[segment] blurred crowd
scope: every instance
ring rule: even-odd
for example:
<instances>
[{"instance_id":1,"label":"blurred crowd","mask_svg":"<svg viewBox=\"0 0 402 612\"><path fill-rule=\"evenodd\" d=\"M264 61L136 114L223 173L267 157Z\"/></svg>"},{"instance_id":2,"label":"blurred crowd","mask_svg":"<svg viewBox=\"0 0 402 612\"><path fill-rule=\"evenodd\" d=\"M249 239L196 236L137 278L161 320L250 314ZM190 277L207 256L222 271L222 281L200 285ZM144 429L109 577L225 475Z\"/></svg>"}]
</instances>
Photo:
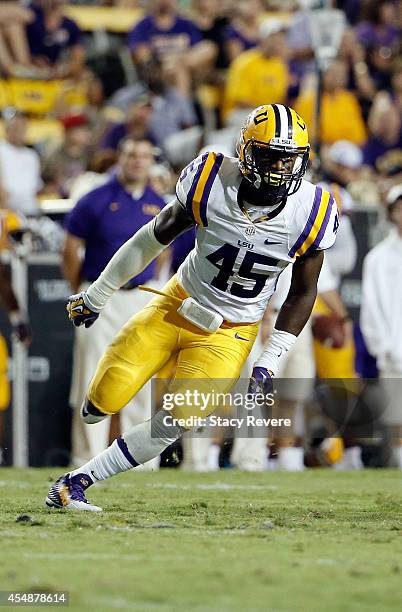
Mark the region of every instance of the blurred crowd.
<instances>
[{"instance_id":1,"label":"blurred crowd","mask_svg":"<svg viewBox=\"0 0 402 612\"><path fill-rule=\"evenodd\" d=\"M139 19L129 32L106 34L101 45L95 32L83 32L69 14L72 7L60 0L40 0L30 3L0 2L0 104L3 110L2 128L5 139L1 151L3 204L32 215L38 209L38 197L70 197L75 182L86 172L104 173L114 164L119 143L125 136L146 137L159 149L158 159L174 174L205 146L216 145L234 154L236 133L249 109L271 100L294 106L307 122L315 152L322 159L330 145L344 139L360 147L363 157L353 182L359 181L353 197L367 207L379 202L398 179L401 163L402 105L401 2L392 0L355 0L319 3L314 0L239 0L233 1L195 0L181 3L176 0L148 0L132 8ZM318 52L312 7L318 4L341 8L345 22L334 25L334 48L325 59ZM11 186L7 170L26 142L37 152L28 184Z\"/></svg>"},{"instance_id":2,"label":"blurred crowd","mask_svg":"<svg viewBox=\"0 0 402 612\"><path fill-rule=\"evenodd\" d=\"M90 256L101 243L106 263L123 239L122 231L104 241L100 231L94 240L91 192L97 188L110 206L126 206L124 196L113 190L116 182L138 202L148 190L142 209L144 222L155 214L174 193L178 174L200 151L211 149L235 156L237 134L248 111L261 104L273 102L292 105L307 122L312 146L309 179L327 184L334 192L343 214L343 247L339 248L331 274L338 279L322 290L322 316L334 312L346 322L343 331L345 343L355 343L348 315L339 293L340 277L354 268L356 244L353 211L377 211L381 237L385 235L391 208L401 199L402 167L402 0L182 0L127 0L104 2L86 1L38 0L34 2L0 1L0 211L19 215L21 220L44 237L39 248L63 252L65 276L74 292L97 275ZM170 251L170 264L163 260L144 282L173 273L192 246L194 237L190 232ZM123 15L119 28L98 30L95 11L91 28L80 26L80 10L92 7ZM365 373L350 362L355 358L354 348L349 351L348 366L323 376L356 377ZM345 455L328 442L319 452L321 462L334 463ZM75 433L77 463L88 452L97 452L77 429ZM326 25L316 17L318 8L339 9L338 18ZM74 403L78 404L88 376L76 385ZM326 357L317 350L314 373L320 374L320 360ZM356 440L342 440L342 448L356 448ZM43 210L51 210L54 223L43 219ZM86 249L82 276L79 250ZM360 465L354 454L350 466ZM76 378L83 368L75 363ZM22 316L14 320L19 325L25 322ZM103 438L106 445L109 433L104 431ZM402 453L396 464L402 466Z\"/></svg>"}]
</instances>

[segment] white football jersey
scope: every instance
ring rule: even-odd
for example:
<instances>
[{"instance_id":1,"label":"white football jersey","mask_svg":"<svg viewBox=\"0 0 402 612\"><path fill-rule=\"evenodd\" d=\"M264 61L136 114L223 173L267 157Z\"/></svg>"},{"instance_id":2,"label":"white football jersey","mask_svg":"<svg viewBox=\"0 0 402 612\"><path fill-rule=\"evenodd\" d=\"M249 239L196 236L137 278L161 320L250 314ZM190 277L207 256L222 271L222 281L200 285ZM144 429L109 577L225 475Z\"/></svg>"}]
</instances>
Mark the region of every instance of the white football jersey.
<instances>
[{"instance_id":1,"label":"white football jersey","mask_svg":"<svg viewBox=\"0 0 402 612\"><path fill-rule=\"evenodd\" d=\"M238 194L242 176L239 170L238 159L211 152L196 159L183 170L176 187L177 198L197 225L196 241L195 246L178 270L179 281L186 291L201 303L220 313L227 321L239 323L260 321L275 287L279 274L298 257L319 249L327 249L334 243L338 222L337 208L332 196L321 188L303 180L300 189L263 221L253 222L238 204Z\"/></svg>"}]
</instances>

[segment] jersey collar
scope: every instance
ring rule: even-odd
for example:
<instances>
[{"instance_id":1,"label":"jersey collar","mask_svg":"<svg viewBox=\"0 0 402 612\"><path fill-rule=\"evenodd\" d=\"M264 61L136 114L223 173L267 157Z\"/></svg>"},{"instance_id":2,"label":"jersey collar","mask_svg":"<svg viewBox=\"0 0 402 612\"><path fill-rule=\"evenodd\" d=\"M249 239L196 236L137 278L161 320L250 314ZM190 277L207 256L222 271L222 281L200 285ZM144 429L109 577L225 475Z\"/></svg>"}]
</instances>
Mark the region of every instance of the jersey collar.
<instances>
[{"instance_id":1,"label":"jersey collar","mask_svg":"<svg viewBox=\"0 0 402 612\"><path fill-rule=\"evenodd\" d=\"M270 220L274 218L282 211L286 204L287 198L284 199L274 210L267 214L263 215L255 220L252 220L246 209L243 204L242 199L243 201L244 183L242 179L239 187L237 195L237 203L241 211L248 221L254 225Z\"/></svg>"}]
</instances>

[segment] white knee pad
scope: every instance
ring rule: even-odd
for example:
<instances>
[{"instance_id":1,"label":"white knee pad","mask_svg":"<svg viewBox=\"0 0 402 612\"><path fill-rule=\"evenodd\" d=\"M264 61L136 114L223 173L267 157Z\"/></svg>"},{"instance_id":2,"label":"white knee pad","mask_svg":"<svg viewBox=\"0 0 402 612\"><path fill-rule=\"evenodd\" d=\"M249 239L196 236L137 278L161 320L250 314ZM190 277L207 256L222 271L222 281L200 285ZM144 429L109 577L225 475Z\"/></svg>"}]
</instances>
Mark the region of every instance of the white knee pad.
<instances>
[{"instance_id":1,"label":"white knee pad","mask_svg":"<svg viewBox=\"0 0 402 612\"><path fill-rule=\"evenodd\" d=\"M99 414L99 415L92 414L88 411L88 407L92 405L86 397L81 407L81 416L83 421L87 424L93 424L98 423L102 421L110 415L103 415ZM97 411L96 407L93 408Z\"/></svg>"}]
</instances>

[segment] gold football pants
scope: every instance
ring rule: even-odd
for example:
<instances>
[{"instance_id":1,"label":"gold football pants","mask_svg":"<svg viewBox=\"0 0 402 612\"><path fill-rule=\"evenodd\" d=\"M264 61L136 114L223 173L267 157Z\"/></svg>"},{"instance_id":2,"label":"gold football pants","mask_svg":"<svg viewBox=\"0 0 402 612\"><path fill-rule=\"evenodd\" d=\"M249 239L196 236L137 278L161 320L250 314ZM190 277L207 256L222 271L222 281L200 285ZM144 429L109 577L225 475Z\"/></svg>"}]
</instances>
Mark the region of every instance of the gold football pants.
<instances>
[{"instance_id":1,"label":"gold football pants","mask_svg":"<svg viewBox=\"0 0 402 612\"><path fill-rule=\"evenodd\" d=\"M258 332L259 323L239 324L224 322L217 332L210 334L203 331L186 320L177 312L178 304L176 298L184 299L189 296L179 284L175 275L162 290L167 296L157 296L143 309L128 321L105 352L98 365L97 370L89 386L88 397L92 404L105 414L114 414L123 408L152 376L159 372L169 361L176 360L174 376L169 388L169 393L184 393L187 389L200 393L204 392L227 393L235 383L250 352ZM174 418L205 417L217 407L212 400L209 406L201 408L193 404L174 407L170 412Z\"/></svg>"},{"instance_id":2,"label":"gold football pants","mask_svg":"<svg viewBox=\"0 0 402 612\"><path fill-rule=\"evenodd\" d=\"M351 378L356 378L356 373L354 365L355 357L355 348L353 340L348 341L342 348L334 348L328 347L314 339L314 352L315 356L317 373L319 377L323 379L336 378L342 379ZM333 313L322 299L318 298L314 307L314 313L327 315Z\"/></svg>"}]
</instances>

